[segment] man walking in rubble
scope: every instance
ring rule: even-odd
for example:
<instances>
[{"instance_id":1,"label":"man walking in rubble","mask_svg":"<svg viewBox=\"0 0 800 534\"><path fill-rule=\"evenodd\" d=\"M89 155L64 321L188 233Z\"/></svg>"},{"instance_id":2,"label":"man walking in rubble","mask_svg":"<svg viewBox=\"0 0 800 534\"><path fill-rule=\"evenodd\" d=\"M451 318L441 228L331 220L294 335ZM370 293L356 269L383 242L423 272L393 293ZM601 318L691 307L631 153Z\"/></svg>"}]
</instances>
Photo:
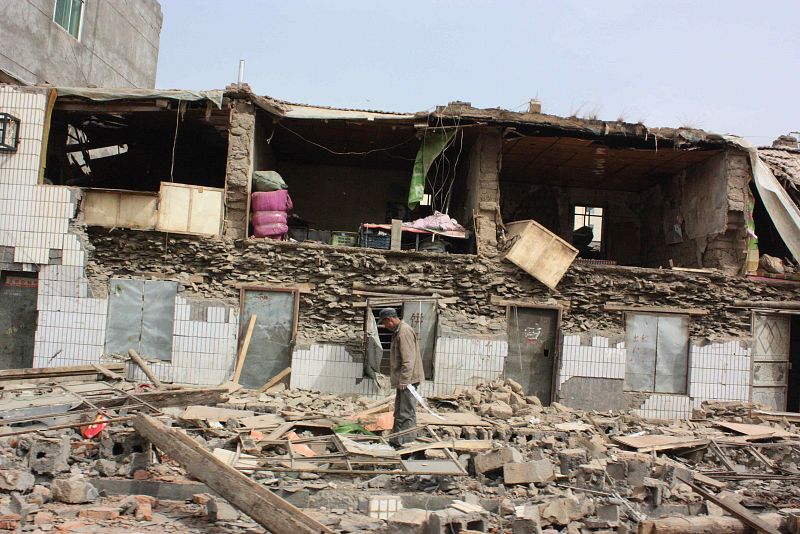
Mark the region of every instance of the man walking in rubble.
<instances>
[{"instance_id":1,"label":"man walking in rubble","mask_svg":"<svg viewBox=\"0 0 800 534\"><path fill-rule=\"evenodd\" d=\"M424 373L417 335L411 326L400 320L395 309L391 308L385 308L380 311L379 320L381 325L392 331L392 337L390 349L390 382L392 387L396 388L393 433L416 427L416 399L408 388L409 384L418 389L419 385L424 379ZM396 447L415 438L412 432L395 438L389 442Z\"/></svg>"}]
</instances>

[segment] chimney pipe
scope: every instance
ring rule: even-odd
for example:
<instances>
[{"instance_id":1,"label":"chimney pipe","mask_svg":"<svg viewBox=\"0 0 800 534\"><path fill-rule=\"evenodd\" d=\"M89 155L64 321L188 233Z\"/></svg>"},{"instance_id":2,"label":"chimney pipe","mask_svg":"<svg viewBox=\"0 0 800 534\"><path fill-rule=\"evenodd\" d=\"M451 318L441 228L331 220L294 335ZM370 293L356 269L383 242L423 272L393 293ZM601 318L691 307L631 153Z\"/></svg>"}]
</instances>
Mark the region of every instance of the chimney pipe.
<instances>
[{"instance_id":1,"label":"chimney pipe","mask_svg":"<svg viewBox=\"0 0 800 534\"><path fill-rule=\"evenodd\" d=\"M238 81L238 85L242 85L243 81L244 71L245 60L241 59L240 58L239 64Z\"/></svg>"}]
</instances>

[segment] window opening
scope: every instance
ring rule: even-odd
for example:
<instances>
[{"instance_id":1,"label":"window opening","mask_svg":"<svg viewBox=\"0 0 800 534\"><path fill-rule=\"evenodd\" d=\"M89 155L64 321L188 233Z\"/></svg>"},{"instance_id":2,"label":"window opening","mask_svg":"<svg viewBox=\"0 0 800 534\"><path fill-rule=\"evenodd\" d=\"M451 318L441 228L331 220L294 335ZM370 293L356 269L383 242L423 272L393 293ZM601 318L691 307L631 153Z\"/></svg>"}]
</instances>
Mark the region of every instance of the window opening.
<instances>
[{"instance_id":1,"label":"window opening","mask_svg":"<svg viewBox=\"0 0 800 534\"><path fill-rule=\"evenodd\" d=\"M602 253L604 247L603 238L604 209L600 207L586 206L576 205L574 209L573 238L573 245L578 248L580 257L595 257Z\"/></svg>"},{"instance_id":2,"label":"window opening","mask_svg":"<svg viewBox=\"0 0 800 534\"><path fill-rule=\"evenodd\" d=\"M53 20L60 26L76 39L80 38L81 29L85 0L56 0Z\"/></svg>"}]
</instances>

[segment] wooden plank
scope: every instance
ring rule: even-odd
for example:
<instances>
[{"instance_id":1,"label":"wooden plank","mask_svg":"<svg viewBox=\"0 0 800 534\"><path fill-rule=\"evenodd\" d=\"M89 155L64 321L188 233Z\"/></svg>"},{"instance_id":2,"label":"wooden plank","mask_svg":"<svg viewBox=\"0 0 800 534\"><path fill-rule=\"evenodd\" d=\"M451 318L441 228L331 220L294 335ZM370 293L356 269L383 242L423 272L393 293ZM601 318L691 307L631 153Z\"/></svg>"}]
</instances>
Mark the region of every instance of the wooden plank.
<instances>
[{"instance_id":1,"label":"wooden plank","mask_svg":"<svg viewBox=\"0 0 800 534\"><path fill-rule=\"evenodd\" d=\"M490 298L491 305L506 306L527 307L549 309L570 309L571 305L570 301L563 300L556 303L548 302L542 303L530 300L526 300L504 299L493 294Z\"/></svg>"},{"instance_id":2,"label":"wooden plank","mask_svg":"<svg viewBox=\"0 0 800 534\"><path fill-rule=\"evenodd\" d=\"M46 367L38 368L14 369L0 370L0 381L15 380L22 380L38 378L69 377L85 375L98 375L98 370L92 365L81 365L77 366ZM104 368L112 372L124 372L125 368L125 363L103 363Z\"/></svg>"},{"instance_id":3,"label":"wooden plank","mask_svg":"<svg viewBox=\"0 0 800 534\"><path fill-rule=\"evenodd\" d=\"M759 532L763 532L769 534L781 534L777 528L758 517L739 503L731 499L725 498L721 498L714 494L705 490L692 482L678 477L683 482L690 486L694 492L699 494L705 499L711 501Z\"/></svg>"},{"instance_id":4,"label":"wooden plank","mask_svg":"<svg viewBox=\"0 0 800 534\"><path fill-rule=\"evenodd\" d=\"M716 421L713 425L744 435L749 439L762 439L782 437L798 438L800 435L791 433L779 428L776 428L764 425L747 424L721 421Z\"/></svg>"},{"instance_id":5,"label":"wooden plank","mask_svg":"<svg viewBox=\"0 0 800 534\"><path fill-rule=\"evenodd\" d=\"M250 318L247 330L237 362L234 375L232 381L234 384L238 384L246 357L254 327L256 322L257 315L253 314Z\"/></svg>"},{"instance_id":6,"label":"wooden plank","mask_svg":"<svg viewBox=\"0 0 800 534\"><path fill-rule=\"evenodd\" d=\"M260 429L277 426L285 423L284 418L279 415L273 414L264 414L251 417L246 417L239 420L239 422L244 428L253 429Z\"/></svg>"},{"instance_id":7,"label":"wooden plank","mask_svg":"<svg viewBox=\"0 0 800 534\"><path fill-rule=\"evenodd\" d=\"M635 306L613 303L608 303L603 306L604 311L619 312L661 313L666 314L677 314L693 316L703 316L709 314L708 310L696 308L686 308L655 306Z\"/></svg>"},{"instance_id":8,"label":"wooden plank","mask_svg":"<svg viewBox=\"0 0 800 534\"><path fill-rule=\"evenodd\" d=\"M724 516L715 517L711 516L678 516L646 520L640 524L639 533L644 534L750 534L754 531L751 527L736 517ZM780 527L784 518L778 513L759 514L759 519L776 528Z\"/></svg>"},{"instance_id":9,"label":"wooden plank","mask_svg":"<svg viewBox=\"0 0 800 534\"><path fill-rule=\"evenodd\" d=\"M399 294L404 295L431 296L435 294L447 297L456 295L455 290L450 290L438 288L423 288L417 287L396 285L388 286L373 286L359 282L353 282L352 286L353 290L365 291L379 293L386 293L395 295Z\"/></svg>"},{"instance_id":10,"label":"wooden plank","mask_svg":"<svg viewBox=\"0 0 800 534\"><path fill-rule=\"evenodd\" d=\"M709 439L700 439L685 437L661 435L644 435L642 436L612 436L611 439L616 442L635 449L639 452L650 452L654 451L687 448L705 445L709 443Z\"/></svg>"},{"instance_id":11,"label":"wooden plank","mask_svg":"<svg viewBox=\"0 0 800 534\"><path fill-rule=\"evenodd\" d=\"M117 381L123 381L126 379L121 375L116 373L110 370L105 367L98 364L92 364L92 367L96 369L100 373L107 378Z\"/></svg>"},{"instance_id":12,"label":"wooden plank","mask_svg":"<svg viewBox=\"0 0 800 534\"><path fill-rule=\"evenodd\" d=\"M484 420L477 414L470 412L449 412L439 413L445 420L441 420L426 412L417 413L417 424L424 426L428 425L435 426L492 426L492 424Z\"/></svg>"},{"instance_id":13,"label":"wooden plank","mask_svg":"<svg viewBox=\"0 0 800 534\"><path fill-rule=\"evenodd\" d=\"M508 237L517 239L503 258L513 263L551 289L555 289L561 279L578 254L577 249L534 220L507 223Z\"/></svg>"},{"instance_id":14,"label":"wooden plank","mask_svg":"<svg viewBox=\"0 0 800 534\"><path fill-rule=\"evenodd\" d=\"M301 510L271 492L266 488L250 479L204 449L188 435L173 428L168 427L156 419L146 415L138 415L133 422L134 427L138 433L183 466L189 474L206 484L229 502L273 534L305 534L334 533L330 529L308 516Z\"/></svg>"},{"instance_id":15,"label":"wooden plank","mask_svg":"<svg viewBox=\"0 0 800 534\"><path fill-rule=\"evenodd\" d=\"M129 349L128 353L130 357L143 372L147 377L154 385L158 389L163 389L164 387L163 383L159 380L146 363L136 351L132 349Z\"/></svg>"},{"instance_id":16,"label":"wooden plank","mask_svg":"<svg viewBox=\"0 0 800 534\"><path fill-rule=\"evenodd\" d=\"M263 385L259 390L259 392L263 392L274 386L283 380L287 376L291 373L291 367L288 367L274 376Z\"/></svg>"},{"instance_id":17,"label":"wooden plank","mask_svg":"<svg viewBox=\"0 0 800 534\"><path fill-rule=\"evenodd\" d=\"M785 420L789 422L800 422L800 413L794 412L785 412L761 410L753 410L752 414L757 416L761 419L772 421L780 421Z\"/></svg>"},{"instance_id":18,"label":"wooden plank","mask_svg":"<svg viewBox=\"0 0 800 534\"><path fill-rule=\"evenodd\" d=\"M231 419L239 420L252 417L256 414L253 411L197 405L192 405L187 407L180 416L180 419L187 420L202 420L225 421Z\"/></svg>"}]
</instances>

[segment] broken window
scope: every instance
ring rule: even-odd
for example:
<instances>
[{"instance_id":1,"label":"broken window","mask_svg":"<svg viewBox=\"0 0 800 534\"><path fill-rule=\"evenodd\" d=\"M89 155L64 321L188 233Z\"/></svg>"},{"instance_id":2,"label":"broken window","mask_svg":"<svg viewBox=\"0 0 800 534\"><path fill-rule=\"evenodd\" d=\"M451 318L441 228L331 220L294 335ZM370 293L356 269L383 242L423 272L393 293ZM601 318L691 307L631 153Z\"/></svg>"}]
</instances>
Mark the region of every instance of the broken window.
<instances>
[{"instance_id":1,"label":"broken window","mask_svg":"<svg viewBox=\"0 0 800 534\"><path fill-rule=\"evenodd\" d=\"M378 320L381 309L388 307L395 309L399 318L411 326L417 334L424 372L426 380L432 380L434 373L434 359L436 339L436 329L438 321L438 308L436 300L406 300L398 303L374 305L367 308L365 327L367 350L367 357L365 363L365 374L374 378L377 372L386 376L390 374L389 352L392 338L392 332L381 325Z\"/></svg>"},{"instance_id":2,"label":"broken window","mask_svg":"<svg viewBox=\"0 0 800 534\"><path fill-rule=\"evenodd\" d=\"M593 257L602 253L603 248L603 221L604 223L603 207L597 207L576 205L574 208L573 237L572 241L574 246L578 248L580 257Z\"/></svg>"},{"instance_id":3,"label":"broken window","mask_svg":"<svg viewBox=\"0 0 800 534\"><path fill-rule=\"evenodd\" d=\"M626 313L626 353L625 390L647 392L675 394L687 394L688 374L689 335L688 326L690 317L682 315L659 315L644 313Z\"/></svg>"},{"instance_id":4,"label":"broken window","mask_svg":"<svg viewBox=\"0 0 800 534\"><path fill-rule=\"evenodd\" d=\"M53 20L60 26L76 39L80 39L84 10L85 0L56 0Z\"/></svg>"}]
</instances>

